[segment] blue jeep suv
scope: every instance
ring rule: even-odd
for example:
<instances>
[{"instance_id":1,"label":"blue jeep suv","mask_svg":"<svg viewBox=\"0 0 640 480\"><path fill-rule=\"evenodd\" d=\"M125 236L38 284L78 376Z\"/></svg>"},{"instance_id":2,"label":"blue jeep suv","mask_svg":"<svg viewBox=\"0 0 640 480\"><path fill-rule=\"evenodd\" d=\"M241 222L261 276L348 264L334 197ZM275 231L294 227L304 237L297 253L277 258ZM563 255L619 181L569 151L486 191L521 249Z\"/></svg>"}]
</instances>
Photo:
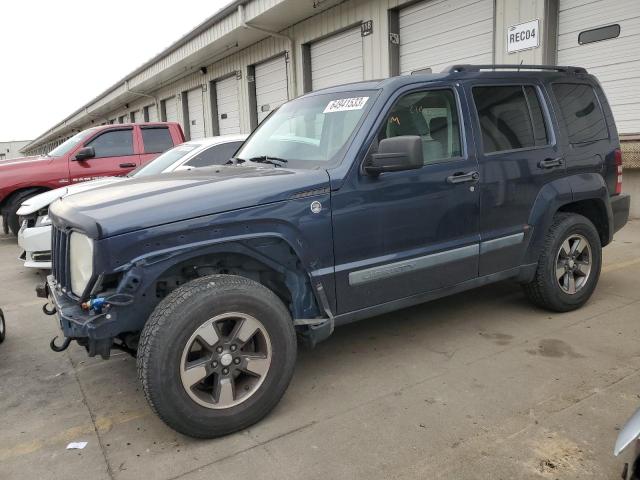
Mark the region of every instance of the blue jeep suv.
<instances>
[{"instance_id":1,"label":"blue jeep suv","mask_svg":"<svg viewBox=\"0 0 640 480\"><path fill-rule=\"evenodd\" d=\"M227 165L127 181L71 196L54 203L49 211L54 225L52 273L38 293L54 302L45 311L57 314L65 340L56 350L64 349L74 339L90 353L108 358L112 347L136 353L139 378L151 407L171 428L195 437L217 437L248 426L265 416L281 398L293 374L298 338L311 345L329 336L336 326L505 279L521 282L526 295L538 306L562 313L583 306L595 289L601 269L602 250L628 219L629 197L621 193L622 161L617 131L610 107L596 78L577 67L457 65L440 74L420 74L345 85L313 92L284 104L257 128Z\"/></svg>"}]
</instances>

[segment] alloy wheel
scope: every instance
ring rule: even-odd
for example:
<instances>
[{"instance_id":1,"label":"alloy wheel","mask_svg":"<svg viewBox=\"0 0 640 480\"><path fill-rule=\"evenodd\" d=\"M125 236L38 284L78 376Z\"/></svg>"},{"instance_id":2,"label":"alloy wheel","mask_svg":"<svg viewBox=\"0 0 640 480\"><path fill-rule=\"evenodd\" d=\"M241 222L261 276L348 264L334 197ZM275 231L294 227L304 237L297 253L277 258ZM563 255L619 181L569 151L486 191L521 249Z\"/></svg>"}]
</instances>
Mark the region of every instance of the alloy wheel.
<instances>
[{"instance_id":1,"label":"alloy wheel","mask_svg":"<svg viewBox=\"0 0 640 480\"><path fill-rule=\"evenodd\" d=\"M189 396L197 403L207 408L220 409L233 407L249 399L259 388L265 380L271 364L271 342L266 329L260 321L249 315L236 312L229 312L210 319L197 328L185 344L180 365L180 375L183 387Z\"/></svg>"},{"instance_id":2,"label":"alloy wheel","mask_svg":"<svg viewBox=\"0 0 640 480\"><path fill-rule=\"evenodd\" d=\"M592 255L591 246L588 241L583 235L577 234L571 234L562 244L558 252L556 259L556 279L558 284L562 291L568 294L573 295L579 292L586 284L590 276L592 268Z\"/></svg>"}]
</instances>

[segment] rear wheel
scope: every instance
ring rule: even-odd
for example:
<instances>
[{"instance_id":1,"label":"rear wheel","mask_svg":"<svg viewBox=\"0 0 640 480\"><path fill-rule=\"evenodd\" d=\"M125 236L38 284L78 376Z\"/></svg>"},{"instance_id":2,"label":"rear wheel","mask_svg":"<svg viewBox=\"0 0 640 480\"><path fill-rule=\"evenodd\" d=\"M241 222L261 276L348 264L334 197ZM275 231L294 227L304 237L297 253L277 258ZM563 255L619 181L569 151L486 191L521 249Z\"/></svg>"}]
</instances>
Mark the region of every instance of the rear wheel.
<instances>
[{"instance_id":1,"label":"rear wheel","mask_svg":"<svg viewBox=\"0 0 640 480\"><path fill-rule=\"evenodd\" d=\"M143 329L138 352L138 373L145 395L151 406L165 423L179 432L194 437L211 438L227 434L249 426L264 417L277 403L286 390L294 370L296 355L296 340L294 327L288 310L276 295L259 283L241 277L226 275L215 275L195 280L177 289L159 304Z\"/></svg>"},{"instance_id":2,"label":"rear wheel","mask_svg":"<svg viewBox=\"0 0 640 480\"><path fill-rule=\"evenodd\" d=\"M532 302L539 306L553 311L564 312L579 308L587 302L597 285L601 268L602 252L599 234L591 221L581 215L568 213L558 213L554 218L553 224L547 233L543 250L540 256L534 280L524 286L524 291Z\"/></svg>"}]
</instances>

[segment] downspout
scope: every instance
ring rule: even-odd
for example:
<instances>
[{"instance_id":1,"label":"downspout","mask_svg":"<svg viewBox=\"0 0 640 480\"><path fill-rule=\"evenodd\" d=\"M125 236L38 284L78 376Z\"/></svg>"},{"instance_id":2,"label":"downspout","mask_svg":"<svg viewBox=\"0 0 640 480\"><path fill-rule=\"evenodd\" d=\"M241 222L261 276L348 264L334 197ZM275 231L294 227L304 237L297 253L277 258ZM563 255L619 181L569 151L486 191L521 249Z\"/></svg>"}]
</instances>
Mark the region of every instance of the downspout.
<instances>
[{"instance_id":1,"label":"downspout","mask_svg":"<svg viewBox=\"0 0 640 480\"><path fill-rule=\"evenodd\" d=\"M126 92L129 93L140 96L150 98L154 100L154 104L159 113L159 101L157 97L152 95L146 94L139 92L134 91L129 88L129 81L127 80L126 79L124 83Z\"/></svg>"},{"instance_id":2,"label":"downspout","mask_svg":"<svg viewBox=\"0 0 640 480\"><path fill-rule=\"evenodd\" d=\"M240 23L243 28L255 30L264 33L276 38L284 39L288 42L289 60L291 72L293 95L294 99L297 95L297 79L296 68L295 45L294 39L287 35L250 24L245 21L244 4L238 4L238 14L240 21Z\"/></svg>"}]
</instances>

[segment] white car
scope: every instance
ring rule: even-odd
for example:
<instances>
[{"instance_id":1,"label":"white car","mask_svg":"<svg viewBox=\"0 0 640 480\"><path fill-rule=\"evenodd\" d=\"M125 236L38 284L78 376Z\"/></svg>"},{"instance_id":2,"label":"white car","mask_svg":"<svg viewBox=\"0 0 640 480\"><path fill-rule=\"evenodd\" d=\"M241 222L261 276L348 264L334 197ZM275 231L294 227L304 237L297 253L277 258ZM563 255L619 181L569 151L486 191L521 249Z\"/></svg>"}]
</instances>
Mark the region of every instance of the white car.
<instances>
[{"instance_id":1,"label":"white car","mask_svg":"<svg viewBox=\"0 0 640 480\"><path fill-rule=\"evenodd\" d=\"M43 269L51 269L51 224L48 214L48 208L51 203L60 198L94 188L131 178L202 167L224 164L229 160L248 136L243 134L219 136L190 141L177 146L165 152L150 162L129 173L126 177L108 177L52 190L30 198L22 203L17 213L21 221L21 226L18 236L18 243L24 251L20 257L24 262L25 267Z\"/></svg>"}]
</instances>

